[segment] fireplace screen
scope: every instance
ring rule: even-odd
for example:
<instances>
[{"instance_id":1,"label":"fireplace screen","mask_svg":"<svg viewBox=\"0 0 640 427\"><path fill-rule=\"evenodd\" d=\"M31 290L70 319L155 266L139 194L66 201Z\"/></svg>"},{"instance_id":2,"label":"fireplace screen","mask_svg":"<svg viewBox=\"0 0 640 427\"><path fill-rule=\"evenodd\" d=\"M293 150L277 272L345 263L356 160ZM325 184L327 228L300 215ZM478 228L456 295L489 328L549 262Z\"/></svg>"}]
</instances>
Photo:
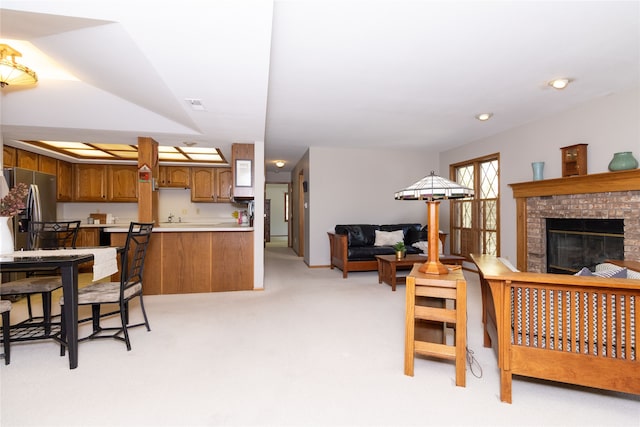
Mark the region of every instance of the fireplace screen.
<instances>
[{"instance_id":1,"label":"fireplace screen","mask_svg":"<svg viewBox=\"0 0 640 427\"><path fill-rule=\"evenodd\" d=\"M547 272L551 273L572 274L586 267L593 271L596 265L607 259L624 259L624 220L620 219L562 219L550 218L546 220L547 248Z\"/></svg>"}]
</instances>

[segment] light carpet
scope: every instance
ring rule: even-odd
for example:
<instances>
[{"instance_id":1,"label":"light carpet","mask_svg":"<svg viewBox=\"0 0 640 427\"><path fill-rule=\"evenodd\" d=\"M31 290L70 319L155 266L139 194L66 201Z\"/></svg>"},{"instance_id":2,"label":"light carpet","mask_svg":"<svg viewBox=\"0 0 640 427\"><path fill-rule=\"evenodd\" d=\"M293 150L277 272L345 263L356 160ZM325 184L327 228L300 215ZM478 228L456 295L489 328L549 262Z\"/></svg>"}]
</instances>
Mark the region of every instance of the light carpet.
<instances>
[{"instance_id":1,"label":"light carpet","mask_svg":"<svg viewBox=\"0 0 640 427\"><path fill-rule=\"evenodd\" d=\"M329 426L528 425L587 425L638 426L640 422L640 397L515 377L513 384L513 405L499 401L499 375L494 351L483 348L478 275L465 270L468 286L468 341L483 375L477 378L468 368L466 388L456 387L453 362L417 358L414 378L403 375L404 325L404 284L393 293L388 285L378 284L376 272L351 273L346 280L338 269L310 268L287 247L267 247L264 291L156 296L144 297L152 329L136 328L131 331L132 351L127 352L123 343L109 340L80 343L78 369L68 370L68 359L58 356L59 347L53 342L13 344L11 365L0 367L0 425L7 426L204 426L208 425ZM24 304L18 303L12 313L15 322L23 316ZM132 322L142 318L136 302L131 306ZM88 332L89 325L81 326L81 336Z\"/></svg>"}]
</instances>

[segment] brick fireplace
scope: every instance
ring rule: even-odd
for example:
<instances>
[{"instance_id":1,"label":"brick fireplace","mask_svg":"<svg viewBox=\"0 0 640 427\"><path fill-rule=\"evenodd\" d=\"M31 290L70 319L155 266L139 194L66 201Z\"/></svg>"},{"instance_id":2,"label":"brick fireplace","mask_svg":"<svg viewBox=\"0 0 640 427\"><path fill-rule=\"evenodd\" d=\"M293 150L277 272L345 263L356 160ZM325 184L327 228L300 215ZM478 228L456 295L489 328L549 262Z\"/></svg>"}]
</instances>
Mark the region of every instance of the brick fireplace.
<instances>
[{"instance_id":1,"label":"brick fireplace","mask_svg":"<svg viewBox=\"0 0 640 427\"><path fill-rule=\"evenodd\" d=\"M640 169L630 171L605 173L523 183L511 184L517 204L517 265L520 270L534 272L546 272L546 218L555 218L624 219L624 259L640 261Z\"/></svg>"}]
</instances>

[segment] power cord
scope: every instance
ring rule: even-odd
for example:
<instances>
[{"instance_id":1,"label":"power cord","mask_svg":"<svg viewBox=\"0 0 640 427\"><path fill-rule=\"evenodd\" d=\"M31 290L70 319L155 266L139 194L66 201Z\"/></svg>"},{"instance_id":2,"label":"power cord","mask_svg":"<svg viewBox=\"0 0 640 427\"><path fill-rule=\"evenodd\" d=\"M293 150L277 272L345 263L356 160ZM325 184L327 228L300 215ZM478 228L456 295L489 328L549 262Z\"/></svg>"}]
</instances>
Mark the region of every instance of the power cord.
<instances>
[{"instance_id":1,"label":"power cord","mask_svg":"<svg viewBox=\"0 0 640 427\"><path fill-rule=\"evenodd\" d=\"M481 366L475 357L474 354L473 350L472 350L467 347L466 348L467 362L469 366L469 368L472 374L477 378L482 378L483 374L482 368Z\"/></svg>"}]
</instances>

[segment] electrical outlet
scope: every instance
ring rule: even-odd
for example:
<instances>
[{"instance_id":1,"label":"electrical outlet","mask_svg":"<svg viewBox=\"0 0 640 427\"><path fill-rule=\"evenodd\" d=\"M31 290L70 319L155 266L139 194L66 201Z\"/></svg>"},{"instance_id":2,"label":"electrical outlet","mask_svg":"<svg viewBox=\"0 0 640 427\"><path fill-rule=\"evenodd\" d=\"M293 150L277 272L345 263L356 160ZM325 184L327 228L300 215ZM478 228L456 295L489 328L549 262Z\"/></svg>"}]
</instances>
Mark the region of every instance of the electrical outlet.
<instances>
[{"instance_id":1,"label":"electrical outlet","mask_svg":"<svg viewBox=\"0 0 640 427\"><path fill-rule=\"evenodd\" d=\"M200 213L200 208L196 208L196 214L199 215Z\"/></svg>"},{"instance_id":2,"label":"electrical outlet","mask_svg":"<svg viewBox=\"0 0 640 427\"><path fill-rule=\"evenodd\" d=\"M182 215L186 215L188 212L188 210L186 209L182 209L181 213Z\"/></svg>"}]
</instances>

